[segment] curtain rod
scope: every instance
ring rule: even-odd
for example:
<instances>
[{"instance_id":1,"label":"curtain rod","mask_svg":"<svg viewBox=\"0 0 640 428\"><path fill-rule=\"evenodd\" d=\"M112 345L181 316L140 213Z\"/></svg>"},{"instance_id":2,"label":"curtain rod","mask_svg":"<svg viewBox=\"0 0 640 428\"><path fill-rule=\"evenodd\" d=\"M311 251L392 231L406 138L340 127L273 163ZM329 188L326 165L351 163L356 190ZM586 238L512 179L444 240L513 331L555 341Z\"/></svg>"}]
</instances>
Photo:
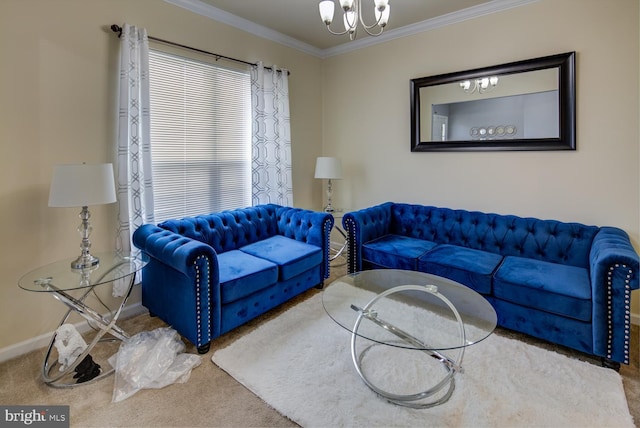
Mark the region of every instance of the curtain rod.
<instances>
[{"instance_id":1,"label":"curtain rod","mask_svg":"<svg viewBox=\"0 0 640 428\"><path fill-rule=\"evenodd\" d=\"M178 47L189 50L208 55L213 56L217 59L215 60L223 59L244 64L255 67L259 66L257 63L253 63L238 59L214 53L196 48L173 42L150 36L146 36L151 40L162 43ZM122 31L122 27L116 24L109 26L113 32L118 33L118 37L121 37ZM263 68L278 72L283 72L279 69L274 70L272 66L263 66ZM287 71L287 75L291 75L289 71Z\"/></svg>"}]
</instances>

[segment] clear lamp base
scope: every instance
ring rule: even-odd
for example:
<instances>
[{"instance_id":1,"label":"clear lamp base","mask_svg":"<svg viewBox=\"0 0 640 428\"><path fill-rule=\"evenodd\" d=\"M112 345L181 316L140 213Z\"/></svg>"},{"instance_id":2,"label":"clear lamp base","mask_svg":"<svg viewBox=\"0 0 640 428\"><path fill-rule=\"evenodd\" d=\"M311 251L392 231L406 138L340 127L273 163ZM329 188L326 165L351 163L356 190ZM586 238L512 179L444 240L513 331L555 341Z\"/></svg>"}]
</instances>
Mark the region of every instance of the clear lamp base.
<instances>
[{"instance_id":1,"label":"clear lamp base","mask_svg":"<svg viewBox=\"0 0 640 428\"><path fill-rule=\"evenodd\" d=\"M86 269L91 268L99 264L99 258L95 257L90 254L86 255L87 256L82 255L78 257L78 258L71 262L71 268L80 270L81 269Z\"/></svg>"}]
</instances>

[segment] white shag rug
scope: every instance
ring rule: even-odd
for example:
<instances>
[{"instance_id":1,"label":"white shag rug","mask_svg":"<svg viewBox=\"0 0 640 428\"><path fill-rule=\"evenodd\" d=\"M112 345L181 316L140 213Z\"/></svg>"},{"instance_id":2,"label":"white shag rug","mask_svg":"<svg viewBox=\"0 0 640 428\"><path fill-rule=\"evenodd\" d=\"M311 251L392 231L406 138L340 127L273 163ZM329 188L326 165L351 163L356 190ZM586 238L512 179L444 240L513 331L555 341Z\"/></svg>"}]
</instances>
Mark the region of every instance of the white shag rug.
<instances>
[{"instance_id":1,"label":"white shag rug","mask_svg":"<svg viewBox=\"0 0 640 428\"><path fill-rule=\"evenodd\" d=\"M574 359L515 340L494 335L466 349L463 362L464 371L455 375L455 391L447 403L427 409L412 409L391 404L370 390L355 372L350 353L350 334L330 319L323 309L321 294L317 294L214 354L212 361L282 414L304 427L588 427L634 427L619 374L612 370ZM370 353L379 363L364 365L365 371L379 385L401 394L418 392L433 384L432 375L442 379L443 373L439 366L433 368L422 359L412 368L412 358L419 360L424 353L377 345Z\"/></svg>"}]
</instances>

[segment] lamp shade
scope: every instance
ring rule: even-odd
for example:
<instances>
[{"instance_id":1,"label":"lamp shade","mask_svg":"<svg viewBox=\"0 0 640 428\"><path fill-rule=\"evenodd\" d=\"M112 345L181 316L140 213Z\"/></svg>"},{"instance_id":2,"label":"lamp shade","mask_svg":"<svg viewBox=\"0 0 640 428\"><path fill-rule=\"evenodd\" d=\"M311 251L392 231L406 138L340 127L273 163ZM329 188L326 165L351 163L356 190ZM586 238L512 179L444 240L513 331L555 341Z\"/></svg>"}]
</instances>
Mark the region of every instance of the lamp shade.
<instances>
[{"instance_id":1,"label":"lamp shade","mask_svg":"<svg viewBox=\"0 0 640 428\"><path fill-rule=\"evenodd\" d=\"M319 10L322 20L326 25L330 25L333 20L334 12L334 8L335 6L333 0L324 0L319 3Z\"/></svg>"},{"instance_id":2,"label":"lamp shade","mask_svg":"<svg viewBox=\"0 0 640 428\"><path fill-rule=\"evenodd\" d=\"M342 165L340 160L336 158L330 157L318 157L316 162L315 173L315 179L342 179Z\"/></svg>"},{"instance_id":3,"label":"lamp shade","mask_svg":"<svg viewBox=\"0 0 640 428\"><path fill-rule=\"evenodd\" d=\"M112 203L116 201L113 166L109 164L88 164L56 165L53 172L48 205L52 207L79 207Z\"/></svg>"}]
</instances>

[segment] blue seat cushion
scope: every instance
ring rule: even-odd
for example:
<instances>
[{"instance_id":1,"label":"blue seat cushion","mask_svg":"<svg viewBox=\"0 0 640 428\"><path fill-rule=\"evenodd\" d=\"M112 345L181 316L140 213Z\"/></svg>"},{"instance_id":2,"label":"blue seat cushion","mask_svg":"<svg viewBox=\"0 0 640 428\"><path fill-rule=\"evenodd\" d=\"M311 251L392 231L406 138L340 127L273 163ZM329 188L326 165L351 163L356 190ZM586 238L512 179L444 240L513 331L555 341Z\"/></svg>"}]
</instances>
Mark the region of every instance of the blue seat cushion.
<instances>
[{"instance_id":1,"label":"blue seat cushion","mask_svg":"<svg viewBox=\"0 0 640 428\"><path fill-rule=\"evenodd\" d=\"M430 241L392 234L388 234L381 237L363 244L362 249L362 259L383 267L410 270L417 270L417 264L418 258L428 251L432 249L436 244Z\"/></svg>"},{"instance_id":2,"label":"blue seat cushion","mask_svg":"<svg viewBox=\"0 0 640 428\"><path fill-rule=\"evenodd\" d=\"M493 274L503 259L501 255L484 251L446 244L436 246L432 251L421 256L418 262L418 270L424 272L447 278L463 284L481 294L491 294Z\"/></svg>"},{"instance_id":3,"label":"blue seat cushion","mask_svg":"<svg viewBox=\"0 0 640 428\"><path fill-rule=\"evenodd\" d=\"M280 235L276 235L260 241L241 247L239 250L248 254L270 261L278 266L279 270L279 280L284 281L294 277L322 263L323 259L322 251L320 247L285 237Z\"/></svg>"},{"instance_id":4,"label":"blue seat cushion","mask_svg":"<svg viewBox=\"0 0 640 428\"><path fill-rule=\"evenodd\" d=\"M242 298L276 283L278 279L278 266L267 260L253 256L238 250L233 250L218 254L219 276L222 304L226 304Z\"/></svg>"},{"instance_id":5,"label":"blue seat cushion","mask_svg":"<svg viewBox=\"0 0 640 428\"><path fill-rule=\"evenodd\" d=\"M548 312L583 321L590 321L592 312L590 279L587 269L578 267L558 264L519 257L510 256L505 258L495 275L494 282L494 294L496 298L501 299L524 306Z\"/></svg>"}]
</instances>

